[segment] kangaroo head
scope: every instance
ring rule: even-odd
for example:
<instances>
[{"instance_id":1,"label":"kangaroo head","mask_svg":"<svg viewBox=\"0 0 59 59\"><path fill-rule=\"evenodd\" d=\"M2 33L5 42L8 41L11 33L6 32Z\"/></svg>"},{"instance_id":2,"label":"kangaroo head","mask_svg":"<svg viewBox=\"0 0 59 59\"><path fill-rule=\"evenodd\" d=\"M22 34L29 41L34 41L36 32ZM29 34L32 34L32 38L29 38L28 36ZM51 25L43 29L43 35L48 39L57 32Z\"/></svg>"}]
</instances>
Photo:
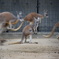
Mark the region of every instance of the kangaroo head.
<instances>
[{"instance_id":1,"label":"kangaroo head","mask_svg":"<svg viewBox=\"0 0 59 59\"><path fill-rule=\"evenodd\" d=\"M48 18L48 10L44 10L44 17Z\"/></svg>"}]
</instances>

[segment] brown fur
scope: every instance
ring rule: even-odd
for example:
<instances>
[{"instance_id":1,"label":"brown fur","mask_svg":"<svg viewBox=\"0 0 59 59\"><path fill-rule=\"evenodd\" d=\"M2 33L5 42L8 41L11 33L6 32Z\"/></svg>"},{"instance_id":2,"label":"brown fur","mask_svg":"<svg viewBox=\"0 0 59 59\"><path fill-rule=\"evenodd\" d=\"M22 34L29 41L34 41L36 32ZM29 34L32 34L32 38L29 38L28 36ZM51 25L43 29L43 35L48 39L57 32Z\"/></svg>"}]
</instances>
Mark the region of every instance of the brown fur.
<instances>
[{"instance_id":1,"label":"brown fur","mask_svg":"<svg viewBox=\"0 0 59 59\"><path fill-rule=\"evenodd\" d=\"M3 12L1 13L0 14L0 22L4 22L4 26L8 26L9 25L9 21L13 20L12 23L13 25L15 23L17 19L16 16L15 17L12 13L8 12Z\"/></svg>"},{"instance_id":2,"label":"brown fur","mask_svg":"<svg viewBox=\"0 0 59 59\"><path fill-rule=\"evenodd\" d=\"M32 25L28 25L26 26L25 26L22 32L22 40L21 40L22 42L25 38L25 43L26 41L28 36L33 34L33 29Z\"/></svg>"},{"instance_id":3,"label":"brown fur","mask_svg":"<svg viewBox=\"0 0 59 59\"><path fill-rule=\"evenodd\" d=\"M9 22L10 20L14 20L15 21L17 19L12 13L8 12L2 12L1 14L0 12L0 20L2 21L6 20L4 21ZM2 16L3 18L2 20L1 18Z\"/></svg>"},{"instance_id":4,"label":"brown fur","mask_svg":"<svg viewBox=\"0 0 59 59\"><path fill-rule=\"evenodd\" d=\"M34 12L31 13L29 13L26 17L25 15L24 20L31 22L35 21L34 20L34 16L35 18L40 17L42 19L44 16L40 14L38 14Z\"/></svg>"},{"instance_id":5,"label":"brown fur","mask_svg":"<svg viewBox=\"0 0 59 59\"><path fill-rule=\"evenodd\" d=\"M21 44L25 38L25 43L26 41L28 36L33 34L33 29L32 25L28 25L26 26L25 26L22 32L22 37L20 42L17 42L9 43L9 45L14 44Z\"/></svg>"},{"instance_id":6,"label":"brown fur","mask_svg":"<svg viewBox=\"0 0 59 59\"><path fill-rule=\"evenodd\" d=\"M55 24L50 34L48 35L44 35L44 37L49 38L53 35L56 28L59 27L59 22Z\"/></svg>"},{"instance_id":7,"label":"brown fur","mask_svg":"<svg viewBox=\"0 0 59 59\"><path fill-rule=\"evenodd\" d=\"M11 22L11 24L15 24L20 20L17 20L17 17L11 13L9 12L3 12L1 13L0 14L0 23L3 25L0 25L2 27L0 29L5 29L3 30L2 30L0 34L7 30L7 28L10 24L10 20Z\"/></svg>"}]
</instances>

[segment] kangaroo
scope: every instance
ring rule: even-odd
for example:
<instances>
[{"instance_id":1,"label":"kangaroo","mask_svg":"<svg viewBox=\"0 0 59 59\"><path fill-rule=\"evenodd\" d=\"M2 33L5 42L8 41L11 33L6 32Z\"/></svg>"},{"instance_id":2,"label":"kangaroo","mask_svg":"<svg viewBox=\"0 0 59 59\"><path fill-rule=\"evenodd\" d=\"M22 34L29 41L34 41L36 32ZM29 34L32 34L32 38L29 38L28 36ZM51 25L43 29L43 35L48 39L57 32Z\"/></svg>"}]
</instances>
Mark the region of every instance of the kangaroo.
<instances>
[{"instance_id":1,"label":"kangaroo","mask_svg":"<svg viewBox=\"0 0 59 59\"><path fill-rule=\"evenodd\" d=\"M33 26L32 25L29 25L25 26L22 32L22 37L20 42L9 43L12 44L19 44L23 43L24 38L25 39L25 43L26 43L27 37L30 36L30 43L32 39L33 30Z\"/></svg>"},{"instance_id":2,"label":"kangaroo","mask_svg":"<svg viewBox=\"0 0 59 59\"><path fill-rule=\"evenodd\" d=\"M34 24L30 24L25 26L23 29L22 34L22 38L20 42L9 43L12 44L19 44L23 43L24 38L25 40L25 44L27 41L27 39L28 35L30 39L29 43L31 43L32 37L32 36L34 33L37 34L38 21L37 22L35 21L34 20ZM33 19L36 20L36 18ZM35 24L36 22L36 26ZM38 17L38 19L39 19L39 18ZM37 45L37 42L36 43Z\"/></svg>"},{"instance_id":3,"label":"kangaroo","mask_svg":"<svg viewBox=\"0 0 59 59\"><path fill-rule=\"evenodd\" d=\"M0 15L0 34L4 33L3 32L8 30L9 28L12 29L12 25L17 24L19 21L15 15L10 12L1 12Z\"/></svg>"},{"instance_id":4,"label":"kangaroo","mask_svg":"<svg viewBox=\"0 0 59 59\"><path fill-rule=\"evenodd\" d=\"M59 27L59 22L55 24L50 34L48 35L43 35L44 37L49 38L53 35L56 28ZM58 38L59 38L59 37L58 36Z\"/></svg>"}]
</instances>

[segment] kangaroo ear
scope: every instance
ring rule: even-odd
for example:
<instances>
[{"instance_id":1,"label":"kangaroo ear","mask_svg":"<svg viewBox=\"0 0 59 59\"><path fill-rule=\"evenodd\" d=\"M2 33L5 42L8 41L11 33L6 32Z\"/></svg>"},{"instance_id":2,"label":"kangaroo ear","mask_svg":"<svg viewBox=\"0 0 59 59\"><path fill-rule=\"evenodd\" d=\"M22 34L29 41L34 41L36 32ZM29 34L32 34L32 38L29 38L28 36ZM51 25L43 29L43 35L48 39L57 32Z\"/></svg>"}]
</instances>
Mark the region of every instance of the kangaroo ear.
<instances>
[{"instance_id":1,"label":"kangaroo ear","mask_svg":"<svg viewBox=\"0 0 59 59\"><path fill-rule=\"evenodd\" d=\"M48 14L48 10L44 10L44 15Z\"/></svg>"},{"instance_id":2,"label":"kangaroo ear","mask_svg":"<svg viewBox=\"0 0 59 59\"><path fill-rule=\"evenodd\" d=\"M47 19L48 17L48 10L44 10L44 15Z\"/></svg>"}]
</instances>

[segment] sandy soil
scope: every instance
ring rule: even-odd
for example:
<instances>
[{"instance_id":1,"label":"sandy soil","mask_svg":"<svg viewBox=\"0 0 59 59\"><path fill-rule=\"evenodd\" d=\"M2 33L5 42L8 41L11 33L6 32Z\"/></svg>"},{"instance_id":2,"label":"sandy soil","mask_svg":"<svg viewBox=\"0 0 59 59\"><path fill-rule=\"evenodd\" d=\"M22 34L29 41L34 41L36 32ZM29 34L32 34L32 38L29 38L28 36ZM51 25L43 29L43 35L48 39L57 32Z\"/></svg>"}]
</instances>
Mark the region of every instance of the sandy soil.
<instances>
[{"instance_id":1,"label":"sandy soil","mask_svg":"<svg viewBox=\"0 0 59 59\"><path fill-rule=\"evenodd\" d=\"M21 36L20 37L17 36L16 38L14 38L14 39L12 38L13 36L11 36L11 38L10 37L7 39L7 42L5 42L3 46L0 46L0 59L59 59L59 40L58 39L56 39L56 37L52 37L52 38L44 38L41 36L40 35L35 35L35 36L33 36L33 39L32 42L38 42L38 44L29 44L29 43L24 43L24 44L15 44L15 45L8 45L8 43L10 43L10 42L16 42L16 41L20 41L21 38ZM28 41L29 41L29 38ZM17 37L18 37L18 38Z\"/></svg>"}]
</instances>

